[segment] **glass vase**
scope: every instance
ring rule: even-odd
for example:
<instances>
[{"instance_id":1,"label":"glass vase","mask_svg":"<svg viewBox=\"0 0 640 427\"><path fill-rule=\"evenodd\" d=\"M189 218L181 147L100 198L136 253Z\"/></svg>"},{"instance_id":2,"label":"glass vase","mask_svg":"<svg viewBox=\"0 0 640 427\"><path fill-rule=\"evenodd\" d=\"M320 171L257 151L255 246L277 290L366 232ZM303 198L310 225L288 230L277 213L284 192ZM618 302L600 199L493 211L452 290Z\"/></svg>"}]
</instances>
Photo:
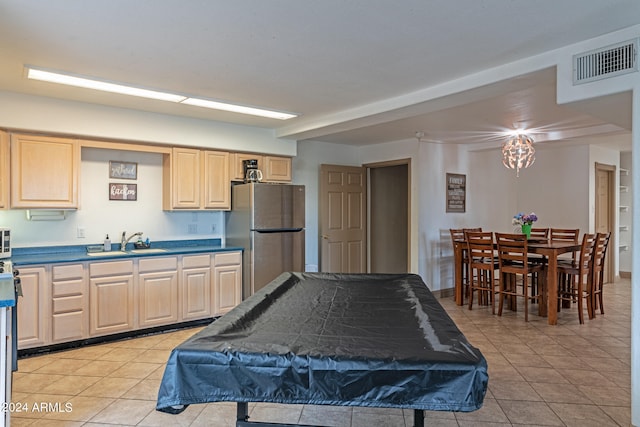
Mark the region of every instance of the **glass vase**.
<instances>
[{"instance_id":1,"label":"glass vase","mask_svg":"<svg viewBox=\"0 0 640 427\"><path fill-rule=\"evenodd\" d=\"M523 224L521 227L521 232L527 236L527 239L530 239L531 235L531 229L532 225L530 224Z\"/></svg>"}]
</instances>

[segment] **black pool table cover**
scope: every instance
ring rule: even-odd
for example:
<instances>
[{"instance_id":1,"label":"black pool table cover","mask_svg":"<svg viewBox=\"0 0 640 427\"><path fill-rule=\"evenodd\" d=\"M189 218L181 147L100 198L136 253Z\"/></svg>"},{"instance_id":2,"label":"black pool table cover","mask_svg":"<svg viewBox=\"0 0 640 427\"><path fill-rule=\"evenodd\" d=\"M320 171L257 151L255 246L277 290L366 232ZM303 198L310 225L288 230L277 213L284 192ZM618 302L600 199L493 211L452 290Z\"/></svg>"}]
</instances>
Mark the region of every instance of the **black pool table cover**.
<instances>
[{"instance_id":1,"label":"black pool table cover","mask_svg":"<svg viewBox=\"0 0 640 427\"><path fill-rule=\"evenodd\" d=\"M482 406L488 383L487 364L481 352L470 344L417 274L362 274L284 273L231 311L174 349L168 360L158 394L157 410L178 414L184 405L217 401L389 407L445 411L474 411Z\"/></svg>"}]
</instances>

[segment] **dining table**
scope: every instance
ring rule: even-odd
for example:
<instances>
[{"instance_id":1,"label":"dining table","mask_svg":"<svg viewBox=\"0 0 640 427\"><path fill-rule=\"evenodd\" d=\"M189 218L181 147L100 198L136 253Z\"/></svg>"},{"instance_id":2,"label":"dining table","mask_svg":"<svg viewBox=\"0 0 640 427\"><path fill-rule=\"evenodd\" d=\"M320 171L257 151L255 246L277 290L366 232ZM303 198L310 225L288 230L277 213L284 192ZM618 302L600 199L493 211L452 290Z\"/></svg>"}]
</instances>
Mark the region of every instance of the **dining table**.
<instances>
[{"instance_id":1,"label":"dining table","mask_svg":"<svg viewBox=\"0 0 640 427\"><path fill-rule=\"evenodd\" d=\"M558 282L557 263L559 255L579 251L581 247L580 243L576 243L563 241L555 241L540 239L531 239L528 243L528 253L541 255L547 258L546 279L546 287L547 291L543 302L540 306L539 314L547 317L548 325L556 325L558 320L557 312L558 296ZM464 264L462 261L465 252L466 242L461 240L454 243L454 273L455 301L457 305L464 305L464 288L462 283Z\"/></svg>"}]
</instances>

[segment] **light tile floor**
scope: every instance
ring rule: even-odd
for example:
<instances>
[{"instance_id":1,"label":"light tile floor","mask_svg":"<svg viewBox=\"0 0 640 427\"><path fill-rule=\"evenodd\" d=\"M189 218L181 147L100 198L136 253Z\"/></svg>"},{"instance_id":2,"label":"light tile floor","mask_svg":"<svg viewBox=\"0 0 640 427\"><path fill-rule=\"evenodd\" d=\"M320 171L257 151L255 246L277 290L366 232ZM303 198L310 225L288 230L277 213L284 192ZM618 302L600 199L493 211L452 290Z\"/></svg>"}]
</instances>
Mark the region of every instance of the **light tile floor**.
<instances>
[{"instance_id":1,"label":"light tile floor","mask_svg":"<svg viewBox=\"0 0 640 427\"><path fill-rule=\"evenodd\" d=\"M526 324L521 313L505 312L502 317L494 316L487 307L457 307L450 298L439 300L472 344L482 351L488 361L490 380L483 408L472 413L426 412L425 424L440 426L630 426L630 280L621 280L607 286L605 296L606 314L579 326L576 308L561 311L558 326L548 326L545 319L532 314ZM154 411L158 388L170 350L201 328L195 328L20 359L18 372L14 375L12 426L194 426L234 426L236 406L231 403L215 403L189 406L181 415L170 415ZM251 420L342 427L413 426L413 411L303 405L250 404Z\"/></svg>"}]
</instances>

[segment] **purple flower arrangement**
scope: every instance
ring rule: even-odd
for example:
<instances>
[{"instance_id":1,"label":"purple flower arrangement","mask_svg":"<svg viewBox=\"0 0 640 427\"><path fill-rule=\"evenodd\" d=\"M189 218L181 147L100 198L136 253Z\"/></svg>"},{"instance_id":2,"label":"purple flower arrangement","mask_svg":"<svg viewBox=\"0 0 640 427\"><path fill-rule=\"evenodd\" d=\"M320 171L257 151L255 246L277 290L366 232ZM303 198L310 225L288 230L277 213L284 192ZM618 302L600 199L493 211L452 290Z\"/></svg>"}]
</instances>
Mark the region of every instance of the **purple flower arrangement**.
<instances>
[{"instance_id":1,"label":"purple flower arrangement","mask_svg":"<svg viewBox=\"0 0 640 427\"><path fill-rule=\"evenodd\" d=\"M512 225L522 225L526 224L530 225L534 222L538 220L538 216L533 212L529 214L519 213L515 215L514 216L512 220Z\"/></svg>"}]
</instances>

